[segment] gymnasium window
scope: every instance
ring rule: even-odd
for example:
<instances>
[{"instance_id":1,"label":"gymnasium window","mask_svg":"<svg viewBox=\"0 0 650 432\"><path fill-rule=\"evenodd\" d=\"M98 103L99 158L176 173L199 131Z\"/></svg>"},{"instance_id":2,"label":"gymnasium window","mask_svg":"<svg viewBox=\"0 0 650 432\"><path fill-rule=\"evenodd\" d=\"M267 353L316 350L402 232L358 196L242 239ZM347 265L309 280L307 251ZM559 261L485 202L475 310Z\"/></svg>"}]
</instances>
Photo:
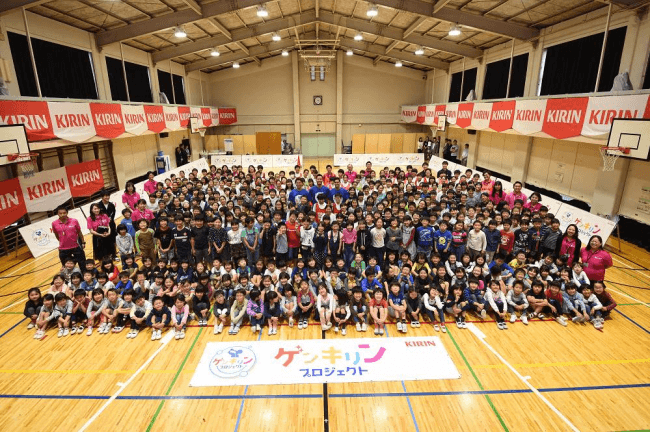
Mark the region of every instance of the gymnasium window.
<instances>
[{"instance_id":1,"label":"gymnasium window","mask_svg":"<svg viewBox=\"0 0 650 432\"><path fill-rule=\"evenodd\" d=\"M457 102L465 100L471 90L475 89L477 74L477 68L472 68L474 69L465 70L463 79L462 72L453 73L452 76L449 97L449 102ZM461 96L461 80L463 88Z\"/></svg>"},{"instance_id":2,"label":"gymnasium window","mask_svg":"<svg viewBox=\"0 0 650 432\"><path fill-rule=\"evenodd\" d=\"M186 104L184 82L184 77L173 74L173 87L172 84L172 79L169 73L159 70L157 70L158 76L160 92L164 92L168 99L170 104L177 104L181 105Z\"/></svg>"},{"instance_id":3,"label":"gymnasium window","mask_svg":"<svg viewBox=\"0 0 650 432\"><path fill-rule=\"evenodd\" d=\"M482 99L501 99L506 97L506 88L508 84L508 75L510 67L510 57L502 60L487 64ZM528 53L513 57L509 96L507 97L523 97L526 79L528 60Z\"/></svg>"},{"instance_id":4,"label":"gymnasium window","mask_svg":"<svg viewBox=\"0 0 650 432\"><path fill-rule=\"evenodd\" d=\"M106 62L111 92L111 97L113 101L128 101L129 97L131 102L139 102L152 103L153 101L150 76L148 67L129 62L124 62L128 83L128 97L121 60L108 57L106 57Z\"/></svg>"},{"instance_id":5,"label":"gymnasium window","mask_svg":"<svg viewBox=\"0 0 650 432\"><path fill-rule=\"evenodd\" d=\"M46 41L31 37L37 71L43 97L85 99L98 99L98 95L93 67L92 58L90 52ZM27 37L16 33L8 32L8 36L11 53L18 79L19 88L22 96L38 96L38 92L29 52Z\"/></svg>"},{"instance_id":6,"label":"gymnasium window","mask_svg":"<svg viewBox=\"0 0 650 432\"><path fill-rule=\"evenodd\" d=\"M586 93L590 93L594 91L597 75L604 33L597 34L550 47L544 50L541 74L542 78L539 95L548 95ZM609 31L607 40L601 78L598 91L610 91L612 87L614 78L618 74L626 32L626 26Z\"/></svg>"}]
</instances>

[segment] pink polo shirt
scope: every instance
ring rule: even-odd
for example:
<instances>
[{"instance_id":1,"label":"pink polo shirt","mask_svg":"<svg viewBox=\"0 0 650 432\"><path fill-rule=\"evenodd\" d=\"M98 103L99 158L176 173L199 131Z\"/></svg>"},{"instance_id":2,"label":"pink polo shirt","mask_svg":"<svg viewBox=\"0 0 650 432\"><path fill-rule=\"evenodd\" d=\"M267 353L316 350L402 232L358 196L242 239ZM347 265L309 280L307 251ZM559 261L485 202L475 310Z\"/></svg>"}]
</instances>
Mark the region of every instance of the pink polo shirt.
<instances>
[{"instance_id":1,"label":"pink polo shirt","mask_svg":"<svg viewBox=\"0 0 650 432\"><path fill-rule=\"evenodd\" d=\"M346 228L344 228L341 232L342 234L343 242L350 245L357 241L357 232L355 228L351 231L350 231Z\"/></svg>"},{"instance_id":2,"label":"pink polo shirt","mask_svg":"<svg viewBox=\"0 0 650 432\"><path fill-rule=\"evenodd\" d=\"M527 196L523 193L522 192L518 193L518 194L513 191L506 195L506 199L505 200L508 204L511 209L514 207L514 202L519 199L522 199L524 206L527 202Z\"/></svg>"},{"instance_id":3,"label":"pink polo shirt","mask_svg":"<svg viewBox=\"0 0 650 432\"><path fill-rule=\"evenodd\" d=\"M78 247L78 233L82 231L77 220L73 218L68 218L66 222L62 222L58 219L52 222L52 231L59 237L59 250L65 250L74 249Z\"/></svg>"},{"instance_id":4,"label":"pink polo shirt","mask_svg":"<svg viewBox=\"0 0 650 432\"><path fill-rule=\"evenodd\" d=\"M154 180L147 180L144 185L144 190L150 195L154 193L155 193L156 189L157 182Z\"/></svg>"},{"instance_id":5,"label":"pink polo shirt","mask_svg":"<svg viewBox=\"0 0 650 432\"><path fill-rule=\"evenodd\" d=\"M125 192L122 196L122 202L127 205L127 206L133 210L137 208L137 203L139 199L140 201L140 195L136 192L132 193L134 194L129 194Z\"/></svg>"},{"instance_id":6,"label":"pink polo shirt","mask_svg":"<svg viewBox=\"0 0 650 432\"><path fill-rule=\"evenodd\" d=\"M143 219L147 219L145 220L150 221L154 219L154 215L152 211L148 209L143 210L142 212L137 208L133 211L132 215L132 219L134 222Z\"/></svg>"}]
</instances>

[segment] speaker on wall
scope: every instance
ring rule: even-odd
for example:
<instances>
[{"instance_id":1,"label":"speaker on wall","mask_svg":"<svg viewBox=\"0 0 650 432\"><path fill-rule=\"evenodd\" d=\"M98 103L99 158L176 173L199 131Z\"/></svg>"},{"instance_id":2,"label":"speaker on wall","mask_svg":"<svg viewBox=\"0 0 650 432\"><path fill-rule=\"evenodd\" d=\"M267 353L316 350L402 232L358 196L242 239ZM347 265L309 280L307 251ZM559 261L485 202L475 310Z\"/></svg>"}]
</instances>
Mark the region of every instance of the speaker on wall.
<instances>
[{"instance_id":1,"label":"speaker on wall","mask_svg":"<svg viewBox=\"0 0 650 432\"><path fill-rule=\"evenodd\" d=\"M468 135L476 135L477 131L475 130L468 129L467 131Z\"/></svg>"}]
</instances>

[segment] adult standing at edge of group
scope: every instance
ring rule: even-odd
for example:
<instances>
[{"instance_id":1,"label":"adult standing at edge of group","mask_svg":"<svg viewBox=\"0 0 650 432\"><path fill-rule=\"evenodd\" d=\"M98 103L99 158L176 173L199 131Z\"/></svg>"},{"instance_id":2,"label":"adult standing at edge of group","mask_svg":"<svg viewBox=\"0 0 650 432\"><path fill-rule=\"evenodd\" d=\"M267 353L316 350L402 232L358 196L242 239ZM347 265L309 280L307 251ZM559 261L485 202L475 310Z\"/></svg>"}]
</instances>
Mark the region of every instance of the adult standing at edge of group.
<instances>
[{"instance_id":1,"label":"adult standing at edge of group","mask_svg":"<svg viewBox=\"0 0 650 432\"><path fill-rule=\"evenodd\" d=\"M137 208L137 204L140 199L140 195L136 192L134 184L131 182L127 182L125 186L125 191L122 196L122 201L125 205L127 207L133 212Z\"/></svg>"},{"instance_id":2,"label":"adult standing at edge of group","mask_svg":"<svg viewBox=\"0 0 650 432\"><path fill-rule=\"evenodd\" d=\"M611 255L603 249L603 245L602 236L595 235L590 238L586 247L581 250L581 260L583 265L583 269L590 281L604 281L606 269L613 266L613 263Z\"/></svg>"},{"instance_id":3,"label":"adult standing at edge of group","mask_svg":"<svg viewBox=\"0 0 650 432\"><path fill-rule=\"evenodd\" d=\"M556 245L555 252L556 256L559 257L565 256L567 259L567 264L570 268L574 262L579 262L582 244L579 238L579 231L576 224L570 224L566 229L564 234L558 238Z\"/></svg>"},{"instance_id":4,"label":"adult standing at edge of group","mask_svg":"<svg viewBox=\"0 0 650 432\"><path fill-rule=\"evenodd\" d=\"M177 167L179 167L186 164L187 162L187 154L184 148L184 146L182 142L175 150L176 163Z\"/></svg>"},{"instance_id":5,"label":"adult standing at edge of group","mask_svg":"<svg viewBox=\"0 0 650 432\"><path fill-rule=\"evenodd\" d=\"M63 206L59 206L57 209L58 220L52 221L52 230L56 238L59 242L59 256L62 266L67 258L72 258L82 270L85 266L86 256L83 248L85 247L85 240L78 221L73 218L69 218L67 209Z\"/></svg>"},{"instance_id":6,"label":"adult standing at edge of group","mask_svg":"<svg viewBox=\"0 0 650 432\"><path fill-rule=\"evenodd\" d=\"M97 203L91 205L90 210L90 215L87 219L87 226L93 236L93 258L100 261L114 253L115 243L111 237L110 220Z\"/></svg>"},{"instance_id":7,"label":"adult standing at edge of group","mask_svg":"<svg viewBox=\"0 0 650 432\"><path fill-rule=\"evenodd\" d=\"M526 205L528 197L522 192L523 185L520 181L516 181L513 185L513 191L507 194L505 200L508 204L510 209L512 209L516 200L522 200L522 205Z\"/></svg>"},{"instance_id":8,"label":"adult standing at edge of group","mask_svg":"<svg viewBox=\"0 0 650 432\"><path fill-rule=\"evenodd\" d=\"M457 140L453 140L453 142L450 149L450 160L455 163L459 162L458 158L459 146L457 142Z\"/></svg>"},{"instance_id":9,"label":"adult standing at edge of group","mask_svg":"<svg viewBox=\"0 0 650 432\"><path fill-rule=\"evenodd\" d=\"M148 179L144 184L144 191L149 195L155 194L157 187L157 182L154 180L155 174L153 171L149 171L148 174Z\"/></svg>"},{"instance_id":10,"label":"adult standing at edge of group","mask_svg":"<svg viewBox=\"0 0 650 432\"><path fill-rule=\"evenodd\" d=\"M115 244L115 239L117 235L115 220L116 212L116 208L114 204L110 201L110 193L104 189L101 194L101 200L97 204L102 211L109 217L110 221L109 227L111 235L110 236L112 243ZM115 248L113 248L111 255L112 258L115 259Z\"/></svg>"}]
</instances>

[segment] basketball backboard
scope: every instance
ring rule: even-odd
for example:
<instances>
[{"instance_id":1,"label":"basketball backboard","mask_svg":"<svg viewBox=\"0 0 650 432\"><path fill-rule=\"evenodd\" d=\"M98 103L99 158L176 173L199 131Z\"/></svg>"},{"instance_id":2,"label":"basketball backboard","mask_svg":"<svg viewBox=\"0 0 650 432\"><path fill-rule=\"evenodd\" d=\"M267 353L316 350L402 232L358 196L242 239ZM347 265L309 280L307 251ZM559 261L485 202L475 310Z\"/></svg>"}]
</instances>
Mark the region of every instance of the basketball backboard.
<instances>
[{"instance_id":1,"label":"basketball backboard","mask_svg":"<svg viewBox=\"0 0 650 432\"><path fill-rule=\"evenodd\" d=\"M14 161L10 161L7 155L12 154L26 154L30 153L30 149L25 128L23 124L16 125L0 125L0 165L5 165L16 162Z\"/></svg>"},{"instance_id":2,"label":"basketball backboard","mask_svg":"<svg viewBox=\"0 0 650 432\"><path fill-rule=\"evenodd\" d=\"M650 119L631 119L615 118L612 122L607 147L614 148L619 148L621 147L629 149L629 154L620 154L620 157L625 157L635 159L647 160L650 156ZM617 149L607 150L607 154L621 153Z\"/></svg>"}]
</instances>

